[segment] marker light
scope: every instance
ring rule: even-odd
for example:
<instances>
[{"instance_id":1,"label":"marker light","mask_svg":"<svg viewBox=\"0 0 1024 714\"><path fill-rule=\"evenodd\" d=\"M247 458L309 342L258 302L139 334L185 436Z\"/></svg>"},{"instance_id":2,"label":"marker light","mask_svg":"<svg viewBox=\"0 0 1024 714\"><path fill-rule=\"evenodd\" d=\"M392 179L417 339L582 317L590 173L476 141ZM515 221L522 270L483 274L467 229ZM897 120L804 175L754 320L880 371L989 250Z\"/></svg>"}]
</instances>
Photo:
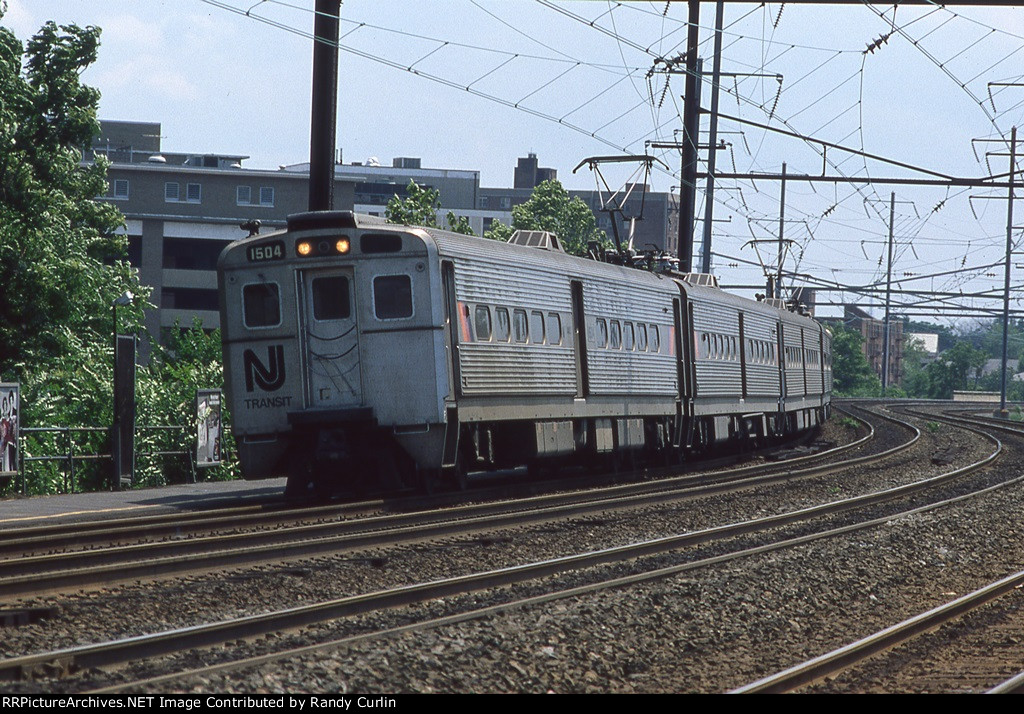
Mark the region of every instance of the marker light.
<instances>
[{"instance_id":1,"label":"marker light","mask_svg":"<svg viewBox=\"0 0 1024 714\"><path fill-rule=\"evenodd\" d=\"M299 255L303 256L307 256L311 254L312 250L312 244L308 241L301 241L296 245L296 249Z\"/></svg>"},{"instance_id":2,"label":"marker light","mask_svg":"<svg viewBox=\"0 0 1024 714\"><path fill-rule=\"evenodd\" d=\"M340 254L344 254L349 252L350 248L350 241L346 238L340 238L336 243L335 247L337 252Z\"/></svg>"}]
</instances>

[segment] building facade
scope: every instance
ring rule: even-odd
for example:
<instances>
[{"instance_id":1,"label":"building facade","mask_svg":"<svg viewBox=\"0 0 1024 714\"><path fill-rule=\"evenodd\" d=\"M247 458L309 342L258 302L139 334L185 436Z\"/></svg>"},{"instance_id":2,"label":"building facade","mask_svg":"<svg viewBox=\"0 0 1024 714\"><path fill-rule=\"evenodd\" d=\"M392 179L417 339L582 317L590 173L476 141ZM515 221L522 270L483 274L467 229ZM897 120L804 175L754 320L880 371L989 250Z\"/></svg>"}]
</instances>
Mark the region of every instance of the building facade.
<instances>
[{"instance_id":1,"label":"building facade","mask_svg":"<svg viewBox=\"0 0 1024 714\"><path fill-rule=\"evenodd\" d=\"M249 235L242 225L258 220L263 232L287 226L287 215L308 210L308 163L281 166L277 171L244 168L245 155L206 153L170 153L161 151L161 124L153 122L102 121L100 135L82 155L86 163L104 155L110 162L107 193L102 198L116 204L125 216L130 262L139 269L141 282L152 288L151 301L157 309L148 311L145 326L155 340L167 329L190 326L196 316L208 330L219 327L216 260L227 243ZM555 169L539 167L535 153L520 159L514 171L512 188L481 188L479 171L423 168L419 158L396 157L388 167L374 159L335 166L334 208L381 216L393 196L406 197L409 181L439 191L438 225L444 225L447 212L466 218L476 235L483 235L496 220L511 225L513 207L529 200L535 186L558 175ZM678 200L673 194L647 192L641 221L637 222L635 248L674 249ZM611 237L611 214L601 211L601 198L597 191L570 191L570 195L582 199L595 213L597 224ZM639 213L639 191L625 208L627 215ZM621 236L628 236L628 225L622 225Z\"/></svg>"},{"instance_id":2,"label":"building facade","mask_svg":"<svg viewBox=\"0 0 1024 714\"><path fill-rule=\"evenodd\" d=\"M865 357L877 375L881 378L885 352L885 336L884 321L876 319L864 310L855 306L847 305L844 309L843 321L846 326L859 332L863 338L862 349ZM903 377L903 321L890 318L889 329L889 352L888 385L901 385Z\"/></svg>"},{"instance_id":3,"label":"building facade","mask_svg":"<svg viewBox=\"0 0 1024 714\"><path fill-rule=\"evenodd\" d=\"M112 162L108 171L108 191L104 198L117 205L125 216L130 262L139 269L141 283L152 287L151 301L157 308L147 312L145 326L154 339L177 324L188 328L196 316L208 330L219 326L216 262L220 252L228 243L249 234L240 224L258 220L263 231L286 226L288 214L308 210L308 174L275 170L254 170L241 167L246 156L219 154L170 154L160 150L160 123L104 121L100 135L82 157L87 162L104 155ZM335 184L335 205L339 210L354 208L355 183L339 177Z\"/></svg>"}]
</instances>

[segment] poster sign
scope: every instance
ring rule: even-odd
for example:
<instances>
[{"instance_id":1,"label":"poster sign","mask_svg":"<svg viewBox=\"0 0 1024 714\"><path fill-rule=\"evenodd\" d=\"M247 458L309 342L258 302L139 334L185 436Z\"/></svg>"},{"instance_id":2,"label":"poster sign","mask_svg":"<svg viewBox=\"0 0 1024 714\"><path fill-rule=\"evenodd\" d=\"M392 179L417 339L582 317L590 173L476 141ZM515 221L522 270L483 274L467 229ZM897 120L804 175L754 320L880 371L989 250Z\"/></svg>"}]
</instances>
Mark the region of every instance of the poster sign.
<instances>
[{"instance_id":1,"label":"poster sign","mask_svg":"<svg viewBox=\"0 0 1024 714\"><path fill-rule=\"evenodd\" d=\"M20 383L0 383L0 477L8 477L16 475L18 471L19 424L20 404Z\"/></svg>"},{"instance_id":2,"label":"poster sign","mask_svg":"<svg viewBox=\"0 0 1024 714\"><path fill-rule=\"evenodd\" d=\"M219 465L221 461L221 415L222 395L220 390L197 390L196 405L197 438L196 445L196 458L195 462L197 467L207 467Z\"/></svg>"}]
</instances>

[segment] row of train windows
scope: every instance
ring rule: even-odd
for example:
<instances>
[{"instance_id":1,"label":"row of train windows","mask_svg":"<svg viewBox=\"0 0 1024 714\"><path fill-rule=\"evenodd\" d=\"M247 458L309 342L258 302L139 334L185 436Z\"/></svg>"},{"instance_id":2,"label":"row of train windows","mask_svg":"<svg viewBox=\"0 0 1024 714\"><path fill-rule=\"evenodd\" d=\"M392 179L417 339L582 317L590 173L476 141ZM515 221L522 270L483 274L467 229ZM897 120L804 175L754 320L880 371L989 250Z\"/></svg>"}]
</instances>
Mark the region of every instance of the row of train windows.
<instances>
[{"instance_id":1,"label":"row of train windows","mask_svg":"<svg viewBox=\"0 0 1024 714\"><path fill-rule=\"evenodd\" d=\"M406 319L413 316L413 308L411 278L407 275L375 276L372 282L372 291L374 314L380 320ZM350 283L346 276L334 275L312 279L310 286L313 319L319 321L350 319L351 315ZM277 283L256 283L243 286L243 321L247 328L275 327L281 324L280 290Z\"/></svg>"},{"instance_id":2,"label":"row of train windows","mask_svg":"<svg viewBox=\"0 0 1024 714\"><path fill-rule=\"evenodd\" d=\"M763 340L747 339L747 359L748 363L757 364L776 365L776 345L772 342Z\"/></svg>"},{"instance_id":3,"label":"row of train windows","mask_svg":"<svg viewBox=\"0 0 1024 714\"><path fill-rule=\"evenodd\" d=\"M595 347L600 348L606 348L615 350L622 349L629 351L648 351L656 353L660 351L660 334L659 327L653 324L649 325L641 323L623 322L598 318L595 321Z\"/></svg>"},{"instance_id":4,"label":"row of train windows","mask_svg":"<svg viewBox=\"0 0 1024 714\"><path fill-rule=\"evenodd\" d=\"M803 349L799 347L786 347L786 364L787 368L798 368L807 365L816 367L821 364L820 357L821 354L819 350L809 349Z\"/></svg>"},{"instance_id":5,"label":"row of train windows","mask_svg":"<svg viewBox=\"0 0 1024 714\"><path fill-rule=\"evenodd\" d=\"M739 361L739 356L737 338L732 335L725 335L713 333L701 332L698 346L698 358L725 361Z\"/></svg>"},{"instance_id":6,"label":"row of train windows","mask_svg":"<svg viewBox=\"0 0 1024 714\"><path fill-rule=\"evenodd\" d=\"M562 344L562 328L560 315L551 311L546 315L540 311L531 311L528 317L525 309L510 309L503 307L494 307L492 321L492 308L486 305L476 305L473 314L473 327L476 341L507 342L558 345ZM469 307L462 304L463 318L468 321L469 315Z\"/></svg>"},{"instance_id":7,"label":"row of train windows","mask_svg":"<svg viewBox=\"0 0 1024 714\"><path fill-rule=\"evenodd\" d=\"M728 361L738 361L740 357L737 348L737 340L735 336L710 333L701 333L698 345L698 358ZM748 364L759 364L776 365L776 345L770 341L747 339L745 359ZM785 348L786 364L787 368L798 368L805 365L820 366L821 351L790 346Z\"/></svg>"}]
</instances>

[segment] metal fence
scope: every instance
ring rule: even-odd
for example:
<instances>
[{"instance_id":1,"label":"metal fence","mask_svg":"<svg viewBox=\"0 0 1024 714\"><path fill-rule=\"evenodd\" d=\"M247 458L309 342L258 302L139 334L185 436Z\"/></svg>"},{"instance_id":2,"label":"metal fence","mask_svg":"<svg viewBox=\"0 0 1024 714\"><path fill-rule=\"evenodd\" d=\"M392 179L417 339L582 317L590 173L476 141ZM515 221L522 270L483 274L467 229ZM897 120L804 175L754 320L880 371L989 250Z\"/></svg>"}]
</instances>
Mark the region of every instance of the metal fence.
<instances>
[{"instance_id":1,"label":"metal fence","mask_svg":"<svg viewBox=\"0 0 1024 714\"><path fill-rule=\"evenodd\" d=\"M24 427L20 430L18 490L25 495L28 491L30 476L29 471L34 465L53 464L57 467L46 475L58 493L73 493L81 491L83 470L95 485L117 489L124 484L113 483L112 429L107 427ZM136 426L135 472L136 476L134 485L163 485L169 482L197 482L192 428L182 425L166 426ZM31 438L35 448L26 450L26 442ZM30 451L36 455L25 455Z\"/></svg>"}]
</instances>

